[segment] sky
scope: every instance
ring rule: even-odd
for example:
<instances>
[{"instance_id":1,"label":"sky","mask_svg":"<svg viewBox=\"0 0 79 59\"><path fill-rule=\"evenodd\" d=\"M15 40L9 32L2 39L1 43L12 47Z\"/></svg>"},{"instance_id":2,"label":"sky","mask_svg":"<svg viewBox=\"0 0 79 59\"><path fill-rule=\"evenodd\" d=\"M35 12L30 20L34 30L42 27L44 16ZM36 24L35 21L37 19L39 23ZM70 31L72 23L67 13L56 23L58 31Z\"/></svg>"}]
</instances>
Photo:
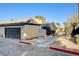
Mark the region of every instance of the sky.
<instances>
[{"instance_id":1,"label":"sky","mask_svg":"<svg viewBox=\"0 0 79 59\"><path fill-rule=\"evenodd\" d=\"M11 20L11 19L16 20L22 18L30 18L36 16L40 15L38 16L44 16L46 18L47 22L51 23L52 22L60 22L58 23L63 24L67 19L68 21L69 16L73 15L71 14L76 14L78 12L77 8L77 4L75 3L68 3L70 4L66 3L0 3L0 21Z\"/></svg>"}]
</instances>

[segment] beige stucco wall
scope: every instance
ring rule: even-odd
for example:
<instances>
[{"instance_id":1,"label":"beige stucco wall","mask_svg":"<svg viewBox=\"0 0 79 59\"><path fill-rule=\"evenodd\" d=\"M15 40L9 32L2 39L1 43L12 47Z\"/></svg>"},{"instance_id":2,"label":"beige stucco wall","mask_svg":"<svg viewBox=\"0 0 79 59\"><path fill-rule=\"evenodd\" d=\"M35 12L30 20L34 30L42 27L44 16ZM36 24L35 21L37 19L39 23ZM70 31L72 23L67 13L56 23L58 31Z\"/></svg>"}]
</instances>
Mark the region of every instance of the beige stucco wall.
<instances>
[{"instance_id":1,"label":"beige stucco wall","mask_svg":"<svg viewBox=\"0 0 79 59\"><path fill-rule=\"evenodd\" d=\"M5 27L0 27L0 38L5 38Z\"/></svg>"},{"instance_id":2,"label":"beige stucco wall","mask_svg":"<svg viewBox=\"0 0 79 59\"><path fill-rule=\"evenodd\" d=\"M28 25L24 25L23 31L22 34L23 32L22 37L24 39L29 39L34 37L38 37L38 29L42 28L40 26Z\"/></svg>"}]
</instances>

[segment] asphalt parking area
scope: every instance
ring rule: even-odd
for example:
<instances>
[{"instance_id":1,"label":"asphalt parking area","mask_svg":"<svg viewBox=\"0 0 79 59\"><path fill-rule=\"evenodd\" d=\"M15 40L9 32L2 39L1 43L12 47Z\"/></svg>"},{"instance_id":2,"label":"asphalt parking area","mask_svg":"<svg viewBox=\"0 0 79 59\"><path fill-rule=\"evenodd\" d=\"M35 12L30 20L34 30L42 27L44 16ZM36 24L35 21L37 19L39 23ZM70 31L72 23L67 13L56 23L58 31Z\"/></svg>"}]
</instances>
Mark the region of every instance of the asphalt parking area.
<instances>
[{"instance_id":1,"label":"asphalt parking area","mask_svg":"<svg viewBox=\"0 0 79 59\"><path fill-rule=\"evenodd\" d=\"M44 47L40 48L42 47L36 47L31 45L20 43L19 44L19 40L13 39L0 39L0 56L65 56L63 55L67 56L66 55L68 56L72 54L70 54L57 51L54 50L54 51L49 50L48 48Z\"/></svg>"}]
</instances>

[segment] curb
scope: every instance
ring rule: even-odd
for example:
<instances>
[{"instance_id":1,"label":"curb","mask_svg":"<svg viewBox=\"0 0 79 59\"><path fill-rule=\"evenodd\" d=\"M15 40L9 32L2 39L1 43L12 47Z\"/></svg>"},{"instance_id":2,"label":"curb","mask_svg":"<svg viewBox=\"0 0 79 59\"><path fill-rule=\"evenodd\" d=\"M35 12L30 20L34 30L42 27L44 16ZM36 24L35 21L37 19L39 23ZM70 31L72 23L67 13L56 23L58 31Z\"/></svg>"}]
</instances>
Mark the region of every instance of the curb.
<instances>
[{"instance_id":1,"label":"curb","mask_svg":"<svg viewBox=\"0 0 79 59\"><path fill-rule=\"evenodd\" d=\"M22 41L18 41L21 43L22 43L26 44L31 45L31 43Z\"/></svg>"},{"instance_id":2,"label":"curb","mask_svg":"<svg viewBox=\"0 0 79 59\"><path fill-rule=\"evenodd\" d=\"M75 51L73 51L65 49L52 47L49 47L49 49L59 51L68 53L72 54L77 55L79 56L79 52Z\"/></svg>"}]
</instances>

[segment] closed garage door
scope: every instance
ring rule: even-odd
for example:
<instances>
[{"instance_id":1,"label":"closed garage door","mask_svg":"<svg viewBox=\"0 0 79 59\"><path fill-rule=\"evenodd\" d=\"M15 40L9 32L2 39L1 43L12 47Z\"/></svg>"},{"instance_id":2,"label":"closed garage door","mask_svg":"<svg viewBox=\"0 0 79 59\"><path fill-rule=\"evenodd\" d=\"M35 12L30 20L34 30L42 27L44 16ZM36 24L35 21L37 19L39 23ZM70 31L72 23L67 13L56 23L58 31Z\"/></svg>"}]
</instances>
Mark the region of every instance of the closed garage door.
<instances>
[{"instance_id":1,"label":"closed garage door","mask_svg":"<svg viewBox=\"0 0 79 59\"><path fill-rule=\"evenodd\" d=\"M21 28L5 28L5 37L8 38L20 39L20 34L21 36L20 29Z\"/></svg>"}]
</instances>

